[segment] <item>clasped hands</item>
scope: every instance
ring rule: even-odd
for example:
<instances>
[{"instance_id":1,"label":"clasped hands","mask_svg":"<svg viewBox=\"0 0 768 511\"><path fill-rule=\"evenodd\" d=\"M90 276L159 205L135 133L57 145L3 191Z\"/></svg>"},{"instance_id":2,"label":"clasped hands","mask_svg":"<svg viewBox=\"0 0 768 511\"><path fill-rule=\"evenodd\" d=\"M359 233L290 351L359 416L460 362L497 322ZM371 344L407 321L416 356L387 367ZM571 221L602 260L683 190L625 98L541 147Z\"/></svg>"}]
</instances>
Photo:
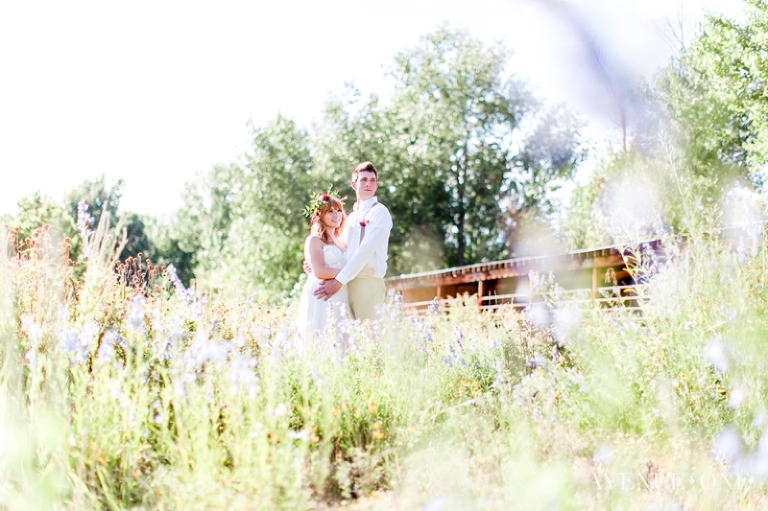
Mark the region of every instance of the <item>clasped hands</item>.
<instances>
[{"instance_id":1,"label":"clasped hands","mask_svg":"<svg viewBox=\"0 0 768 511\"><path fill-rule=\"evenodd\" d=\"M314 295L318 298L327 301L336 293L342 288L342 285L336 278L322 281L320 285L316 291L315 289Z\"/></svg>"},{"instance_id":2,"label":"clasped hands","mask_svg":"<svg viewBox=\"0 0 768 511\"><path fill-rule=\"evenodd\" d=\"M325 280L321 282L318 288L314 293L314 296L320 299L327 301L344 286L339 281L334 278L334 279ZM304 272L308 275L312 274L311 266L305 260L303 265Z\"/></svg>"}]
</instances>

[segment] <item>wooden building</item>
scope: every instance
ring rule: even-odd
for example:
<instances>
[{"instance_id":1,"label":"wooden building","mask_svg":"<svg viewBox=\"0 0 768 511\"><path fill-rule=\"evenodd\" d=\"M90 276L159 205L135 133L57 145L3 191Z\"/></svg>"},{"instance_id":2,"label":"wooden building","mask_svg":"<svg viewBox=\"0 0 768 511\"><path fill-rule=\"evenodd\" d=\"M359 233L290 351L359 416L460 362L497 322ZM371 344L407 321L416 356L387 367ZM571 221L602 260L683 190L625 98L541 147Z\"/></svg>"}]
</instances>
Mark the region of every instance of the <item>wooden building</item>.
<instances>
[{"instance_id":1,"label":"wooden building","mask_svg":"<svg viewBox=\"0 0 768 511\"><path fill-rule=\"evenodd\" d=\"M536 299L536 291L530 280L533 275L546 276L552 275L565 298L580 301L589 300L600 303L619 302L629 307L637 307L637 287L640 283L634 281L627 267L636 263L634 257L636 253L620 246L612 246L595 249L582 250L556 255L517 258L386 278L387 290L396 290L402 294L404 311L424 312L437 298L437 303L466 294L475 297L481 310L494 311L505 305L522 308ZM638 245L640 251L652 250L656 254L660 254L660 240L649 240Z\"/></svg>"}]
</instances>

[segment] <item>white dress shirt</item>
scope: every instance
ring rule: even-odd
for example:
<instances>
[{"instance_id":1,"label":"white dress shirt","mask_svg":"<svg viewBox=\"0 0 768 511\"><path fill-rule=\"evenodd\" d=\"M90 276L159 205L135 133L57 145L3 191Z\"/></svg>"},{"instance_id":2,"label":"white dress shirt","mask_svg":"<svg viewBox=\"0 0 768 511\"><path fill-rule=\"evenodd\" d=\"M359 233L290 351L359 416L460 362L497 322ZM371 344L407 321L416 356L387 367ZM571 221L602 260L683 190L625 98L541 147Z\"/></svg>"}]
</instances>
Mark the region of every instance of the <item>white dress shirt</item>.
<instances>
[{"instance_id":1,"label":"white dress shirt","mask_svg":"<svg viewBox=\"0 0 768 511\"><path fill-rule=\"evenodd\" d=\"M346 219L343 235L347 242L346 263L343 269L337 275L335 279L345 285L360 274L379 278L383 278L387 269L387 251L390 232L393 226L392 218L387 208L378 202L375 196L361 203L356 202L351 212ZM361 221L366 221L364 240L360 243ZM378 204L375 208L373 204Z\"/></svg>"}]
</instances>

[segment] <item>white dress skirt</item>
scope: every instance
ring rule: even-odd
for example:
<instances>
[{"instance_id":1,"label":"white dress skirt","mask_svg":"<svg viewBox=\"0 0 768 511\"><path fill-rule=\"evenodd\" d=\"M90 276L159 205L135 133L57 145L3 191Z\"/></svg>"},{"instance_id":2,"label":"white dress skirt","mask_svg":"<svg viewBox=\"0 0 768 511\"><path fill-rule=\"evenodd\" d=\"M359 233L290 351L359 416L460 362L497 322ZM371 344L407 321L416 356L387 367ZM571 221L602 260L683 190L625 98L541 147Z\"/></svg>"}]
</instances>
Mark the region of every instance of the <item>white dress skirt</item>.
<instances>
[{"instance_id":1,"label":"white dress skirt","mask_svg":"<svg viewBox=\"0 0 768 511\"><path fill-rule=\"evenodd\" d=\"M344 349L343 334L340 329L340 323L350 317L348 292L346 284L327 301L315 297L314 293L322 281L313 274L308 276L301 294L297 316L298 348L300 352L305 352L310 348L316 350L326 348L337 351L343 356ZM344 253L337 245L327 244L322 247L325 267L341 269L345 263ZM326 332L326 328L329 318L335 321L336 325L335 331Z\"/></svg>"}]
</instances>

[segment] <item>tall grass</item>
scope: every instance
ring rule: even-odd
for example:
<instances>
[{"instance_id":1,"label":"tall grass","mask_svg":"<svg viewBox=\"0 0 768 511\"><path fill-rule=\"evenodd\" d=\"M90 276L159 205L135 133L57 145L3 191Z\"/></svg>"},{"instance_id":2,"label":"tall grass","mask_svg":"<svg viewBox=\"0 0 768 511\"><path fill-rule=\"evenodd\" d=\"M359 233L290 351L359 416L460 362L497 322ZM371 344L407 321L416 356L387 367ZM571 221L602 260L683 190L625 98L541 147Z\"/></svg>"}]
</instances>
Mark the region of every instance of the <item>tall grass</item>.
<instances>
[{"instance_id":1,"label":"tall grass","mask_svg":"<svg viewBox=\"0 0 768 511\"><path fill-rule=\"evenodd\" d=\"M768 471L766 328L766 246L762 238L747 250L704 236L687 241L684 250L669 239L665 259L638 249L638 278L648 283L642 314L560 304L556 282L545 288L544 321L505 309L497 316L478 314L474 300L456 301L448 314L405 317L393 300L380 322L330 325L324 342L296 349L293 306L269 307L250 301L225 301L182 286L171 269L150 268L140 260L116 265L119 244L105 224L94 231L81 224L87 260L81 281L42 228L29 243L16 244L5 231L0 234L0 350L0 509L313 509L333 507L352 500L369 509L763 509ZM349 345L343 358L334 344L337 326Z\"/></svg>"}]
</instances>

